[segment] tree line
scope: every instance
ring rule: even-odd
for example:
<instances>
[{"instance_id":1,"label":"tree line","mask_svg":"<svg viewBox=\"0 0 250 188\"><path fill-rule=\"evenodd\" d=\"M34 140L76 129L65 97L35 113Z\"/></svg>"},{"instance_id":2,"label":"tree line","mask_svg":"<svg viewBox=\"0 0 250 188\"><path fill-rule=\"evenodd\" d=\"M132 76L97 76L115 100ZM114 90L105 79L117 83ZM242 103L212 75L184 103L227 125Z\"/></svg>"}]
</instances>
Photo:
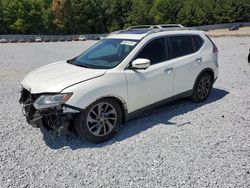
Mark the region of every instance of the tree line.
<instances>
[{"instance_id":1,"label":"tree line","mask_svg":"<svg viewBox=\"0 0 250 188\"><path fill-rule=\"evenodd\" d=\"M188 26L195 26L207 24L238 22L250 21L250 0L0 0L0 34L73 34L96 33L105 33L124 28L131 25L174 23L179 23Z\"/></svg>"}]
</instances>

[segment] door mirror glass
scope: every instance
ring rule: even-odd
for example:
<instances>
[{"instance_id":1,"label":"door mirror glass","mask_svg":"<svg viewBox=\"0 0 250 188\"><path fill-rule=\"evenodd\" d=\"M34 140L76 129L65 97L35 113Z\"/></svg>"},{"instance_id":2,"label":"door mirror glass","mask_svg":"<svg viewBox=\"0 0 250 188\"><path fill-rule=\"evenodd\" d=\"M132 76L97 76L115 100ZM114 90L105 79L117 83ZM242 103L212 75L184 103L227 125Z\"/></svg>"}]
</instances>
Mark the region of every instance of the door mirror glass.
<instances>
[{"instance_id":1,"label":"door mirror glass","mask_svg":"<svg viewBox=\"0 0 250 188\"><path fill-rule=\"evenodd\" d=\"M139 58L135 60L132 62L132 69L147 69L150 65L150 60L148 59L143 58Z\"/></svg>"}]
</instances>

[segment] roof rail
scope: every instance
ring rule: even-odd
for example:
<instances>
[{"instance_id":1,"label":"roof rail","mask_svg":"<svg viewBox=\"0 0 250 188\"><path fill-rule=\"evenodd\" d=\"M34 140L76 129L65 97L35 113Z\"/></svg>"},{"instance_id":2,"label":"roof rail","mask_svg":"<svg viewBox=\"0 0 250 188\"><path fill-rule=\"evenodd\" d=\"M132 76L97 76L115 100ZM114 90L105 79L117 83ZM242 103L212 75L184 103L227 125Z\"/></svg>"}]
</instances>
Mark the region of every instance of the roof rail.
<instances>
[{"instance_id":1,"label":"roof rail","mask_svg":"<svg viewBox=\"0 0 250 188\"><path fill-rule=\"evenodd\" d=\"M145 36L147 36L153 33L161 32L166 31L183 30L189 30L191 29L180 24L162 24L160 25L143 25L131 26L126 29L122 30L115 31L109 34L109 36L111 35L125 33L128 31L133 30L139 30L146 29L149 31L145 32Z\"/></svg>"},{"instance_id":2,"label":"roof rail","mask_svg":"<svg viewBox=\"0 0 250 188\"><path fill-rule=\"evenodd\" d=\"M147 32L145 36L147 36L151 34L165 31L174 31L187 30L191 30L189 28L183 27L165 27L167 28L157 29L152 29Z\"/></svg>"},{"instance_id":3,"label":"roof rail","mask_svg":"<svg viewBox=\"0 0 250 188\"><path fill-rule=\"evenodd\" d=\"M162 25L157 25L162 28L166 28L179 27L184 28L184 26L180 24L160 24Z\"/></svg>"},{"instance_id":4,"label":"roof rail","mask_svg":"<svg viewBox=\"0 0 250 188\"><path fill-rule=\"evenodd\" d=\"M160 29L160 27L156 25L138 25L136 26L131 26L126 29L128 32L128 30L143 29Z\"/></svg>"},{"instance_id":5,"label":"roof rail","mask_svg":"<svg viewBox=\"0 0 250 188\"><path fill-rule=\"evenodd\" d=\"M143 29L160 29L171 28L175 27L180 28L184 28L184 26L180 24L162 24L158 25L143 25L131 26L126 29L128 32L128 30Z\"/></svg>"}]
</instances>

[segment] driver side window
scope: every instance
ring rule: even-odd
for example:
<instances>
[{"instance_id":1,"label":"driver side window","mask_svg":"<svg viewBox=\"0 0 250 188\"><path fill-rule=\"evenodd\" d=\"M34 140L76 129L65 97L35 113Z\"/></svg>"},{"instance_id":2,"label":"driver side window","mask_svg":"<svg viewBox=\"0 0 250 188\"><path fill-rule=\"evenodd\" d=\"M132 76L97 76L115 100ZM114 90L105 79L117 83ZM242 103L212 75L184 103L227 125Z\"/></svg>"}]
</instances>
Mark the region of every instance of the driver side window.
<instances>
[{"instance_id":1,"label":"driver side window","mask_svg":"<svg viewBox=\"0 0 250 188\"><path fill-rule=\"evenodd\" d=\"M135 59L141 58L145 58L150 60L151 61L151 65L159 63L167 60L167 57L165 45L165 40L163 36L162 38L158 38L151 41L142 49L136 57Z\"/></svg>"}]
</instances>

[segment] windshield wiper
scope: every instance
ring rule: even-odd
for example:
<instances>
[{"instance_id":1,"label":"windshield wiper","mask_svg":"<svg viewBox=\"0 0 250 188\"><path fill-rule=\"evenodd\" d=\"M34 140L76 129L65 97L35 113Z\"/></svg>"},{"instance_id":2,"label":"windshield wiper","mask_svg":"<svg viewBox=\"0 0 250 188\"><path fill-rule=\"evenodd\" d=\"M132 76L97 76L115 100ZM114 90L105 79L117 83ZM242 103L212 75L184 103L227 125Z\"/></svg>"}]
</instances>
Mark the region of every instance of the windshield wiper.
<instances>
[{"instance_id":1,"label":"windshield wiper","mask_svg":"<svg viewBox=\"0 0 250 188\"><path fill-rule=\"evenodd\" d=\"M66 61L67 63L72 64L77 66L86 68L90 68L90 67L86 65L76 64L78 62L75 61L77 57Z\"/></svg>"},{"instance_id":2,"label":"windshield wiper","mask_svg":"<svg viewBox=\"0 0 250 188\"><path fill-rule=\"evenodd\" d=\"M91 68L89 66L78 64L74 64L74 65L85 68Z\"/></svg>"},{"instance_id":3,"label":"windshield wiper","mask_svg":"<svg viewBox=\"0 0 250 188\"><path fill-rule=\"evenodd\" d=\"M76 58L72 58L74 59L67 60L66 62L72 64L74 63L72 62L74 62Z\"/></svg>"}]
</instances>

